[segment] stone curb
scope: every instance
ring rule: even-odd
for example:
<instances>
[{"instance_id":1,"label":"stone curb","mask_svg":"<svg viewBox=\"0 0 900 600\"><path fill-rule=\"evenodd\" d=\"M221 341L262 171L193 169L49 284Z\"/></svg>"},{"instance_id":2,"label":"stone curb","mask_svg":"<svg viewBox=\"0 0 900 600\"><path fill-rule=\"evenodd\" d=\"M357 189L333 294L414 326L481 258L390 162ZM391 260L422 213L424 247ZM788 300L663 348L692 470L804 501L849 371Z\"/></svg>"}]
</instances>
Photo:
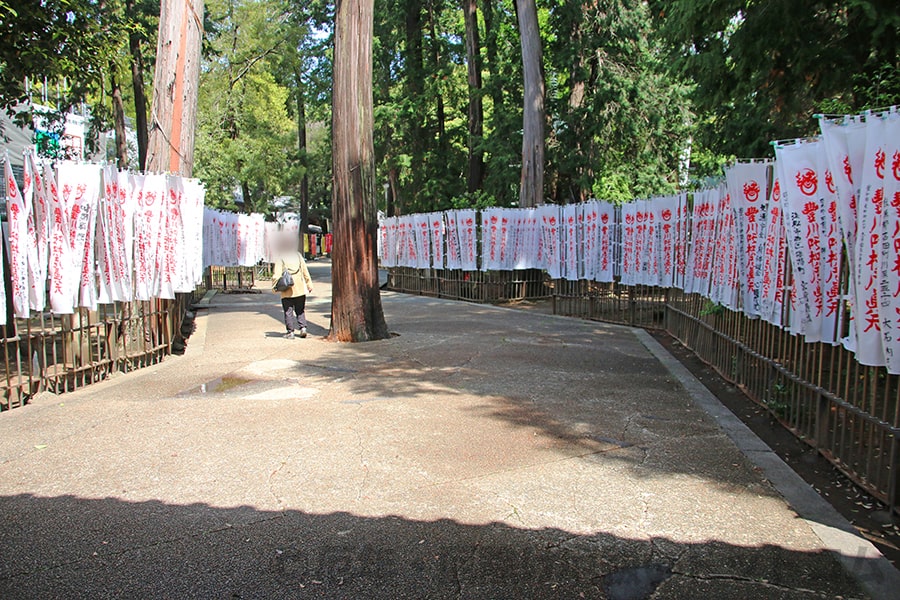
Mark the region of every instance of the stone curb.
<instances>
[{"instance_id":1,"label":"stone curb","mask_svg":"<svg viewBox=\"0 0 900 600\"><path fill-rule=\"evenodd\" d=\"M638 339L682 385L696 404L711 416L747 458L761 470L765 477L809 526L827 549L835 554L842 565L875 600L896 598L900 583L900 573L878 550L873 544L859 534L847 520L841 515L726 407L672 355L648 333L642 329L632 329Z\"/></svg>"}]
</instances>

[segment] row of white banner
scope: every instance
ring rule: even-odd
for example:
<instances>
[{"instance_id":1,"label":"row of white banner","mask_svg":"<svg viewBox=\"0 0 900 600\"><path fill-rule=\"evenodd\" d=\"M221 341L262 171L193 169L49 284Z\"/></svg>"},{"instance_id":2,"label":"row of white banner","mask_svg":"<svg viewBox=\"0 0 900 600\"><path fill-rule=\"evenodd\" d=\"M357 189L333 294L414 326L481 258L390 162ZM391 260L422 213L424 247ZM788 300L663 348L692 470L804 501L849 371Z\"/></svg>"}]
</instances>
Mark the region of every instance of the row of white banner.
<instances>
[{"instance_id":1,"label":"row of white banner","mask_svg":"<svg viewBox=\"0 0 900 600\"><path fill-rule=\"evenodd\" d=\"M821 137L775 144L776 161L745 161L727 168L724 185L692 194L635 201L619 207L603 202L519 209L462 210L387 218L380 225L379 252L383 266L475 270L544 269L554 278L611 282L617 276L623 284L673 287L702 295L729 308L789 329L810 342L843 343L863 365L886 366L891 373L900 373L900 113L895 110L820 120ZM848 323L844 323L843 301L850 307Z\"/></svg>"},{"instance_id":2,"label":"row of white banner","mask_svg":"<svg viewBox=\"0 0 900 600\"><path fill-rule=\"evenodd\" d=\"M276 260L284 243L298 244L300 237L300 220L288 220L284 222L266 222L262 213L240 214L206 207L203 216L203 266L250 267L256 265L261 261L272 263Z\"/></svg>"},{"instance_id":3,"label":"row of white banner","mask_svg":"<svg viewBox=\"0 0 900 600\"><path fill-rule=\"evenodd\" d=\"M44 311L48 300L50 309L57 314L71 314L79 307L95 310L99 304L174 297L175 293L192 291L202 275L202 232L204 188L197 180L162 174L140 174L117 170L114 166L63 162L56 166L38 162L32 153L25 153L23 186L20 190L7 159L5 169L7 212L6 250L9 264L12 297L7 299L5 291L0 287L0 317L5 325L6 306L9 301L17 318L28 318L31 310Z\"/></svg>"}]
</instances>

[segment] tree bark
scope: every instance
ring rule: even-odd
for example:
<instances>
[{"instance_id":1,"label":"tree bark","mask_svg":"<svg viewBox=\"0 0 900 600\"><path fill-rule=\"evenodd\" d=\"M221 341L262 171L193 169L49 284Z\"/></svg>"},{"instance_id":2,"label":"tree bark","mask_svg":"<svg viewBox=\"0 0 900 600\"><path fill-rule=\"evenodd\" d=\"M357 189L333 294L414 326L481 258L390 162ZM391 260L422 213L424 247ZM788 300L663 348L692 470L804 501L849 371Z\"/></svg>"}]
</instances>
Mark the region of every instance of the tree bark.
<instances>
[{"instance_id":1,"label":"tree bark","mask_svg":"<svg viewBox=\"0 0 900 600\"><path fill-rule=\"evenodd\" d=\"M133 93L136 118L135 125L137 140L139 169L143 171L146 167L148 147L148 135L147 102L144 81L144 65L140 34L133 29L129 35L129 50L131 57L131 69ZM134 0L126 0L126 9L128 17L132 19L136 19Z\"/></svg>"},{"instance_id":2,"label":"tree bark","mask_svg":"<svg viewBox=\"0 0 900 600\"><path fill-rule=\"evenodd\" d=\"M477 17L477 0L462 0L466 35L466 44L469 100L468 109L468 152L467 191L471 193L481 188L483 177L483 151L481 147L483 135L482 76L482 63L480 53L480 46Z\"/></svg>"},{"instance_id":3,"label":"tree bark","mask_svg":"<svg viewBox=\"0 0 900 600\"><path fill-rule=\"evenodd\" d=\"M436 112L438 143L438 147L442 149L446 149L446 118L443 95L440 89L440 77L437 81L438 89L436 96ZM441 69L441 58L438 38L436 30L434 4L433 0L429 0L429 27L431 42L433 65L434 73L439 73Z\"/></svg>"},{"instance_id":4,"label":"tree bark","mask_svg":"<svg viewBox=\"0 0 900 600\"><path fill-rule=\"evenodd\" d=\"M545 91L542 64L542 52L535 0L516 0L523 64L524 88L522 167L520 185L520 207L531 207L543 204L544 148L544 99Z\"/></svg>"},{"instance_id":5,"label":"tree bark","mask_svg":"<svg viewBox=\"0 0 900 600\"><path fill-rule=\"evenodd\" d=\"M121 169L127 169L129 160L128 153L127 137L124 106L121 88L117 77L115 63L110 63L110 78L112 105L113 109L117 166Z\"/></svg>"},{"instance_id":6,"label":"tree bark","mask_svg":"<svg viewBox=\"0 0 900 600\"><path fill-rule=\"evenodd\" d=\"M147 170L174 173L190 177L193 168L194 136L196 125L201 43L203 35L203 0L161 0L157 54L151 110L152 122L149 138L147 164Z\"/></svg>"},{"instance_id":7,"label":"tree bark","mask_svg":"<svg viewBox=\"0 0 900 600\"><path fill-rule=\"evenodd\" d=\"M309 188L308 171L309 165L307 151L307 139L306 122L305 99L303 85L300 73L296 73L297 89L298 135L298 141L301 164L304 169L300 184L300 215L301 219L300 228L301 233L306 233L309 223Z\"/></svg>"},{"instance_id":8,"label":"tree bark","mask_svg":"<svg viewBox=\"0 0 900 600\"><path fill-rule=\"evenodd\" d=\"M485 30L485 47L487 63L487 68L489 75L489 83L488 87L493 105L493 114L497 114L503 108L503 92L500 85L499 74L499 63L497 47L497 31L494 22L494 16L495 14L492 1L482 2L482 12L484 20Z\"/></svg>"},{"instance_id":9,"label":"tree bark","mask_svg":"<svg viewBox=\"0 0 900 600\"><path fill-rule=\"evenodd\" d=\"M332 319L329 340L357 342L389 338L380 297L377 263L377 208L373 133L372 49L374 0L336 0L332 126L333 132L333 225Z\"/></svg>"}]
</instances>

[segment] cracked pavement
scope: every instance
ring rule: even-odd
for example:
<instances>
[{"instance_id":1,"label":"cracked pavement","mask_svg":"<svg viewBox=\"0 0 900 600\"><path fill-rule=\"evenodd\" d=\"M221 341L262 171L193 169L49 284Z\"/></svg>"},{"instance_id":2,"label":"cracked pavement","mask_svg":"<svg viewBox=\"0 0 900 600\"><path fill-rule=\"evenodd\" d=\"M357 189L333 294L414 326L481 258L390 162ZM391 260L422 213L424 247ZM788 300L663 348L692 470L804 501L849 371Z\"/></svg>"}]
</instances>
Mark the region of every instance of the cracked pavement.
<instances>
[{"instance_id":1,"label":"cracked pavement","mask_svg":"<svg viewBox=\"0 0 900 600\"><path fill-rule=\"evenodd\" d=\"M265 295L217 295L199 315L186 355L61 396L41 394L28 406L0 415L0 598L601 598L767 598L873 598L769 482L634 333L626 328L429 298L384 294L384 307L393 338L356 346L322 341L328 325L328 263L309 264L319 293L309 301L310 338L283 340L276 297ZM854 564L865 573L871 560L866 554Z\"/></svg>"}]
</instances>

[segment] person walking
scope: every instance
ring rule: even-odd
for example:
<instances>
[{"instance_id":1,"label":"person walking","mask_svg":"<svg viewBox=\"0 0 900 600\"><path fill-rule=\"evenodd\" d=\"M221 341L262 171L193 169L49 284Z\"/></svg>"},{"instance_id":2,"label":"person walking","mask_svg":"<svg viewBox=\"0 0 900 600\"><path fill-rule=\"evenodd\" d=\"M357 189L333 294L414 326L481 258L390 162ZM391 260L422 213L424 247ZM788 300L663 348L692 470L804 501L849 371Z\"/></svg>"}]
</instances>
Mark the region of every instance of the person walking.
<instances>
[{"instance_id":1,"label":"person walking","mask_svg":"<svg viewBox=\"0 0 900 600\"><path fill-rule=\"evenodd\" d=\"M296 331L302 339L307 336L307 323L305 315L306 296L313 292L312 281L305 261L299 250L298 240L286 240L279 257L274 264L273 281L277 282L286 269L293 277L293 286L283 291L273 290L276 294L280 292L286 330L285 338L293 340Z\"/></svg>"}]
</instances>

